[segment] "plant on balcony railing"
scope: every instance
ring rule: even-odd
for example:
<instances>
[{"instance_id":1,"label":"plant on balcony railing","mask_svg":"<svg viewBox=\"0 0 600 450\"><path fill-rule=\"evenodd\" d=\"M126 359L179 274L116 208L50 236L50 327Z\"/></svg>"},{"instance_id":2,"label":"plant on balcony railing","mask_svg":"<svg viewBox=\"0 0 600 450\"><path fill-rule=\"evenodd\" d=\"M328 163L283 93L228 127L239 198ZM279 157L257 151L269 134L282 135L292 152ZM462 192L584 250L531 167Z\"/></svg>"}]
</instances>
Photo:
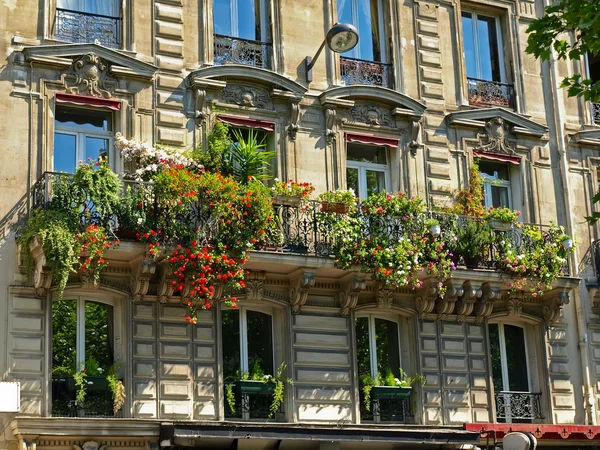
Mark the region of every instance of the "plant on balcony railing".
<instances>
[{"instance_id":1,"label":"plant on balcony railing","mask_svg":"<svg viewBox=\"0 0 600 450\"><path fill-rule=\"evenodd\" d=\"M312 192L314 192L315 188L311 183L303 182L305 183L298 183L292 180L285 182L281 181L276 178L273 185L271 188L275 203L283 205L297 206L308 200Z\"/></svg>"},{"instance_id":2,"label":"plant on balcony railing","mask_svg":"<svg viewBox=\"0 0 600 450\"><path fill-rule=\"evenodd\" d=\"M359 382L363 395L363 405L365 410L371 412L372 399L377 400L384 398L401 398L408 399L412 391L412 386L418 383L425 385L426 379L423 375L408 376L402 368L399 369L400 376L396 377L392 372L391 368L387 368L384 376L381 372L374 378L368 375L363 375L359 377Z\"/></svg>"},{"instance_id":3,"label":"plant on balcony railing","mask_svg":"<svg viewBox=\"0 0 600 450\"><path fill-rule=\"evenodd\" d=\"M321 212L327 212L346 213L354 211L358 200L353 189L342 190L341 188L337 190L324 192L318 195L317 199L321 204Z\"/></svg>"},{"instance_id":4,"label":"plant on balcony railing","mask_svg":"<svg viewBox=\"0 0 600 450\"><path fill-rule=\"evenodd\" d=\"M234 387L238 395L242 397L242 408L248 412L248 396L253 395L267 395L271 396L271 400L267 419L271 419L279 410L284 400L285 384L293 384L292 380L285 377L284 373L287 366L284 361L279 367L274 375L266 374L257 359L249 372L238 370L235 376L230 377L226 380L225 389L225 398L231 412L236 414L236 395Z\"/></svg>"}]
</instances>

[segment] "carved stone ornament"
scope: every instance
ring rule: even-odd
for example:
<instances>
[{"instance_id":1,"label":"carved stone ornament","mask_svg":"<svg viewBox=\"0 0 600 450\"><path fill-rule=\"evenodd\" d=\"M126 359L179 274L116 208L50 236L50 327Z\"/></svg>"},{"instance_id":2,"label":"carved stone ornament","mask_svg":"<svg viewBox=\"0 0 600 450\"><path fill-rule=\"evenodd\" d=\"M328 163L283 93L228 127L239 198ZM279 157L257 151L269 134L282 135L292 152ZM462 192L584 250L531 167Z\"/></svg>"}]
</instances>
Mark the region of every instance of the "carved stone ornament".
<instances>
[{"instance_id":1,"label":"carved stone ornament","mask_svg":"<svg viewBox=\"0 0 600 450\"><path fill-rule=\"evenodd\" d=\"M427 280L424 284L417 292L416 302L415 305L420 320L425 319L427 315L431 313L435 306L439 295L440 289L439 281L435 280Z\"/></svg>"},{"instance_id":2,"label":"carved stone ornament","mask_svg":"<svg viewBox=\"0 0 600 450\"><path fill-rule=\"evenodd\" d=\"M82 288L89 289L95 288L96 290L99 286L98 285L100 280L96 279L93 274L88 271L83 271L81 272L80 273L80 277Z\"/></svg>"},{"instance_id":3,"label":"carved stone ornament","mask_svg":"<svg viewBox=\"0 0 600 450\"><path fill-rule=\"evenodd\" d=\"M326 138L328 144L331 144L335 140L336 134L334 127L337 111L333 108L326 108L325 111Z\"/></svg>"},{"instance_id":4,"label":"carved stone ornament","mask_svg":"<svg viewBox=\"0 0 600 450\"><path fill-rule=\"evenodd\" d=\"M502 153L512 155L516 154L514 147L508 142L509 127L501 117L495 117L495 118L488 120L485 125L485 133L483 137L484 143L475 150L483 152Z\"/></svg>"},{"instance_id":5,"label":"carved stone ornament","mask_svg":"<svg viewBox=\"0 0 600 450\"><path fill-rule=\"evenodd\" d=\"M264 89L255 87L228 85L221 91L220 96L223 101L227 103L234 104L244 107L253 107L261 109L270 109L271 104L269 92Z\"/></svg>"},{"instance_id":6,"label":"carved stone ornament","mask_svg":"<svg viewBox=\"0 0 600 450\"><path fill-rule=\"evenodd\" d=\"M457 284L451 281L447 283L447 289L445 294L443 298L439 296L436 300L436 310L438 314L438 319L443 320L447 320L448 315L450 315L454 311L455 305L459 297L462 297L464 290L462 284Z\"/></svg>"},{"instance_id":7,"label":"carved stone ornament","mask_svg":"<svg viewBox=\"0 0 600 450\"><path fill-rule=\"evenodd\" d=\"M360 293L366 289L366 283L363 277L355 275L351 280L344 285L342 290L340 293L340 312L342 316L346 317L350 315L350 311L356 307Z\"/></svg>"},{"instance_id":8,"label":"carved stone ornament","mask_svg":"<svg viewBox=\"0 0 600 450\"><path fill-rule=\"evenodd\" d=\"M74 61L71 72L67 77L67 92L71 93L97 97L110 98L111 94L110 90L114 89L117 81L108 75L108 64L103 60L91 52Z\"/></svg>"},{"instance_id":9,"label":"carved stone ornament","mask_svg":"<svg viewBox=\"0 0 600 450\"><path fill-rule=\"evenodd\" d=\"M485 319L491 315L495 301L500 300L502 296L502 293L500 289L492 287L489 283L482 284L482 293L480 301L476 303L475 314L476 312L476 321L481 324Z\"/></svg>"},{"instance_id":10,"label":"carved stone ornament","mask_svg":"<svg viewBox=\"0 0 600 450\"><path fill-rule=\"evenodd\" d=\"M290 106L290 122L287 128L288 134L291 140L295 141L297 133L299 129L300 115L300 110L299 103L293 101Z\"/></svg>"},{"instance_id":11,"label":"carved stone ornament","mask_svg":"<svg viewBox=\"0 0 600 450\"><path fill-rule=\"evenodd\" d=\"M303 270L300 275L291 281L291 286L289 290L289 296L292 313L296 314L300 312L301 307L305 305L308 297L309 290L315 285L316 279L315 272L310 270Z\"/></svg>"},{"instance_id":12,"label":"carved stone ornament","mask_svg":"<svg viewBox=\"0 0 600 450\"><path fill-rule=\"evenodd\" d=\"M35 235L30 242L30 252L32 256L34 264L33 271L33 280L36 296L43 298L45 297L51 286L52 282L52 273L46 264L47 262L43 250L43 246L41 240Z\"/></svg>"},{"instance_id":13,"label":"carved stone ornament","mask_svg":"<svg viewBox=\"0 0 600 450\"><path fill-rule=\"evenodd\" d=\"M104 450L106 447L106 445L100 445L98 442L94 441L87 441L81 446L74 444L73 447L74 450Z\"/></svg>"},{"instance_id":14,"label":"carved stone ornament","mask_svg":"<svg viewBox=\"0 0 600 450\"><path fill-rule=\"evenodd\" d=\"M195 114L194 112L196 126L201 127L207 119L207 113L205 112L206 100L206 90L201 87L194 87L195 110Z\"/></svg>"},{"instance_id":15,"label":"carved stone ornament","mask_svg":"<svg viewBox=\"0 0 600 450\"><path fill-rule=\"evenodd\" d=\"M570 299L568 292L561 292L555 295L546 300L542 308L542 312L544 320L547 325L551 325L555 323L560 317L562 310L563 306L569 303Z\"/></svg>"},{"instance_id":16,"label":"carved stone ornament","mask_svg":"<svg viewBox=\"0 0 600 450\"><path fill-rule=\"evenodd\" d=\"M176 280L176 278L171 271L169 265L169 261L167 257L161 261L158 265L157 295L157 299L160 303L164 304L168 302L172 297L175 290L175 286L171 283Z\"/></svg>"},{"instance_id":17,"label":"carved stone ornament","mask_svg":"<svg viewBox=\"0 0 600 450\"><path fill-rule=\"evenodd\" d=\"M356 105L351 108L349 114L350 122L364 123L368 125L389 127L391 128L395 128L395 122L389 111L375 105Z\"/></svg>"},{"instance_id":18,"label":"carved stone ornament","mask_svg":"<svg viewBox=\"0 0 600 450\"><path fill-rule=\"evenodd\" d=\"M460 298L456 304L455 312L457 315L457 321L460 323L464 322L466 319L473 311L476 300L482 296L482 291L481 287L474 286L471 281L467 281L463 283L463 294Z\"/></svg>"},{"instance_id":19,"label":"carved stone ornament","mask_svg":"<svg viewBox=\"0 0 600 450\"><path fill-rule=\"evenodd\" d=\"M506 306L508 313L509 316L514 317L520 317L522 313L522 300L518 298L513 297L509 297L506 302Z\"/></svg>"},{"instance_id":20,"label":"carved stone ornament","mask_svg":"<svg viewBox=\"0 0 600 450\"><path fill-rule=\"evenodd\" d=\"M418 137L419 139L419 134L421 127L421 122L418 120L413 120L411 126L411 141L407 144L413 157L416 156L418 150L423 147L423 144L419 142Z\"/></svg>"},{"instance_id":21,"label":"carved stone ornament","mask_svg":"<svg viewBox=\"0 0 600 450\"><path fill-rule=\"evenodd\" d=\"M264 289L265 271L250 271L247 275L245 279L246 289L245 288L246 296L247 300L262 300L264 293Z\"/></svg>"},{"instance_id":22,"label":"carved stone ornament","mask_svg":"<svg viewBox=\"0 0 600 450\"><path fill-rule=\"evenodd\" d=\"M148 290L150 282L150 279L156 270L156 263L154 259L147 255L145 255L133 263L132 267L132 271L130 279L130 290L133 301L136 303L142 301Z\"/></svg>"},{"instance_id":23,"label":"carved stone ornament","mask_svg":"<svg viewBox=\"0 0 600 450\"><path fill-rule=\"evenodd\" d=\"M377 304L378 308L390 309L393 303L393 289L386 288L379 283L377 286L376 297Z\"/></svg>"}]
</instances>

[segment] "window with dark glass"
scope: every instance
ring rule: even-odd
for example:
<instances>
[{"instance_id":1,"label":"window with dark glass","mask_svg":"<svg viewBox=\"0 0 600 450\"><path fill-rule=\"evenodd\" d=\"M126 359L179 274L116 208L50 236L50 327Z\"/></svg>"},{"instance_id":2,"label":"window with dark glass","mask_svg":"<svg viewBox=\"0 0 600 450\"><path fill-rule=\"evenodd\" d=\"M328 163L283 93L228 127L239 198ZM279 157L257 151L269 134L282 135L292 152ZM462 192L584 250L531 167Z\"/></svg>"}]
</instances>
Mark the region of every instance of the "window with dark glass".
<instances>
[{"instance_id":1,"label":"window with dark glass","mask_svg":"<svg viewBox=\"0 0 600 450\"><path fill-rule=\"evenodd\" d=\"M382 0L339 0L337 4L338 18L338 23L349 23L354 25L358 30L360 38L357 46L350 51L341 56L369 61L386 62L383 11Z\"/></svg>"},{"instance_id":2,"label":"window with dark glass","mask_svg":"<svg viewBox=\"0 0 600 450\"><path fill-rule=\"evenodd\" d=\"M99 110L90 110L78 108L67 108L58 105L55 112L54 152L53 171L74 173L80 161L84 162L90 158L97 161L100 156L109 157L109 150L112 146L113 131L112 124L112 113Z\"/></svg>"},{"instance_id":3,"label":"window with dark glass","mask_svg":"<svg viewBox=\"0 0 600 450\"><path fill-rule=\"evenodd\" d=\"M496 18L470 12L462 12L462 18L463 38L467 77L484 80L501 82L503 79L500 44L500 31L498 19Z\"/></svg>"},{"instance_id":4,"label":"window with dark glass","mask_svg":"<svg viewBox=\"0 0 600 450\"><path fill-rule=\"evenodd\" d=\"M485 161L480 161L479 168L483 182L483 188L485 204L486 208L495 207L504 207L511 208L510 168L508 164L496 163Z\"/></svg>"},{"instance_id":5,"label":"window with dark glass","mask_svg":"<svg viewBox=\"0 0 600 450\"><path fill-rule=\"evenodd\" d=\"M365 198L374 193L382 191L389 190L389 179L388 152L387 147L353 143L347 143L347 154L346 171L347 189L353 189L359 198Z\"/></svg>"}]
</instances>

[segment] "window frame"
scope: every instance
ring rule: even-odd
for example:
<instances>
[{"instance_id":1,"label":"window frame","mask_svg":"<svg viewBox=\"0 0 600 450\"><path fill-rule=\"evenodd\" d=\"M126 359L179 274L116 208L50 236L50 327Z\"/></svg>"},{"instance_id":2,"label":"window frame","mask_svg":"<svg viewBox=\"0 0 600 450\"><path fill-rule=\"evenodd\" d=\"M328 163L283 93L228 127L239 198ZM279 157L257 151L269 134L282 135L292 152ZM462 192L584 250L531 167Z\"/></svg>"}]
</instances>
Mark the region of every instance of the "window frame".
<instances>
[{"instance_id":1,"label":"window frame","mask_svg":"<svg viewBox=\"0 0 600 450\"><path fill-rule=\"evenodd\" d=\"M86 137L104 139L108 140L107 156L109 165L114 168L113 159L114 161L114 139L115 131L111 131L86 130L82 128L74 126L63 125L56 120L56 108L54 114L53 150L52 155L52 171L55 172L55 156L56 154L55 139L56 134L62 134L76 136L75 163L75 169L77 168L79 161L86 162L85 151L85 143ZM111 128L114 130L115 126L115 118L113 113L103 110L101 110L109 113L111 118L110 120ZM91 111L87 108L65 107L61 106L59 108L82 111Z\"/></svg>"},{"instance_id":2,"label":"window frame","mask_svg":"<svg viewBox=\"0 0 600 450\"><path fill-rule=\"evenodd\" d=\"M367 194L367 179L366 172L369 170L384 173L384 180L385 184L384 191L389 191L391 187L390 162L389 164L390 156L389 146L382 146L386 153L386 164L382 164L369 162L365 162L349 160L347 156L348 154L348 142L346 145L346 169L358 169L358 191L354 194L361 200L365 199L369 196L361 194ZM348 189L347 178L346 180L346 186ZM371 147L379 147L377 146L371 145Z\"/></svg>"},{"instance_id":3,"label":"window frame","mask_svg":"<svg viewBox=\"0 0 600 450\"><path fill-rule=\"evenodd\" d=\"M508 199L508 203L507 207L512 209L512 205L513 201L512 196L511 181L509 180L500 179L496 170L493 176L485 173L481 173L481 178L484 180L483 185L485 208L488 209L493 206L497 207L492 204L492 186L500 186L506 188L508 193L507 197ZM509 178L510 176L510 167L508 167Z\"/></svg>"},{"instance_id":4,"label":"window frame","mask_svg":"<svg viewBox=\"0 0 600 450\"><path fill-rule=\"evenodd\" d=\"M376 0L378 3L378 16L377 20L380 32L379 42L379 46L381 50L380 61L366 59L360 55L360 46L358 45L351 50L339 55L342 57L357 59L379 63L386 64L388 63L387 32L384 9L385 5L383 0ZM370 0L345 0L350 2L351 5L352 23L357 29L360 37L361 31L359 27L359 3L362 1L368 1L370 4ZM337 18L336 23L340 21L339 16L340 12L338 8L335 17Z\"/></svg>"},{"instance_id":5,"label":"window frame","mask_svg":"<svg viewBox=\"0 0 600 450\"><path fill-rule=\"evenodd\" d=\"M477 74L476 78L483 81L507 83L507 77L506 68L504 60L504 47L501 18L497 15L480 12L476 10L467 9L462 11L460 17L462 25L463 14L467 13L471 14L472 24L473 44L475 51L474 53L476 70ZM479 16L494 19L496 27L496 37L498 44L498 49L497 47L500 80L487 80L482 77L481 66L481 56L479 52L479 47L478 22L477 17ZM462 33L463 43L463 56L465 53L465 45L464 47L465 36L464 29ZM465 64L465 75L468 79L467 67L466 55L464 56Z\"/></svg>"},{"instance_id":6,"label":"window frame","mask_svg":"<svg viewBox=\"0 0 600 450\"><path fill-rule=\"evenodd\" d=\"M488 324L488 330L490 325L498 325L498 331L500 355L502 378L503 390L500 392L513 392L510 388L508 372L507 359L506 343L504 331L504 325L508 325L520 328L523 330L523 334L525 355L525 368L527 372L528 393L532 393L531 371L529 365L530 357L527 343L528 341L528 336L527 327L520 324L500 322Z\"/></svg>"},{"instance_id":7,"label":"window frame","mask_svg":"<svg viewBox=\"0 0 600 450\"><path fill-rule=\"evenodd\" d=\"M269 22L268 5L268 0L259 0L260 12L259 10L260 42L264 43L269 42L269 37L270 35L269 30L270 26ZM239 36L238 13L238 0L228 0L230 7L230 33L225 35L229 37L239 39L248 39ZM215 21L215 0L212 1L213 7L213 33L218 34L214 25ZM248 40L256 40L256 35L254 38Z\"/></svg>"},{"instance_id":8,"label":"window frame","mask_svg":"<svg viewBox=\"0 0 600 450\"><path fill-rule=\"evenodd\" d=\"M369 346L369 364L372 378L377 378L379 374L377 358L377 346L376 337L375 320L377 319L384 320L396 324L397 328L398 350L398 355L399 369L403 368L401 329L401 324L399 320L393 320L392 318L378 314L370 313L364 313L362 314L356 314L354 318L354 333L356 333L356 319L363 318L367 318L368 322ZM355 337L355 347L356 347L356 335ZM355 349L355 355L357 352L357 347Z\"/></svg>"}]
</instances>

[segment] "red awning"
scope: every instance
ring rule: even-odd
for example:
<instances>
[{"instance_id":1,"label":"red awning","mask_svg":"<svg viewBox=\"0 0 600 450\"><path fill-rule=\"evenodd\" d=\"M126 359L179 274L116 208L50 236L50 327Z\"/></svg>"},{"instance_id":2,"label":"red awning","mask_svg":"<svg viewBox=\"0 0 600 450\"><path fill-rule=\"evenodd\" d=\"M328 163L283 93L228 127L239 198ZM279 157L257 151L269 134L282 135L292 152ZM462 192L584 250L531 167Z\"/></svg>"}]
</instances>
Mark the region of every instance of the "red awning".
<instances>
[{"instance_id":1,"label":"red awning","mask_svg":"<svg viewBox=\"0 0 600 450\"><path fill-rule=\"evenodd\" d=\"M363 135L350 133L345 133L346 142L350 143L354 142L368 145L398 147L398 139L394 139L390 138L374 136Z\"/></svg>"},{"instance_id":2,"label":"red awning","mask_svg":"<svg viewBox=\"0 0 600 450\"><path fill-rule=\"evenodd\" d=\"M85 96L72 94L62 93L56 93L55 97L56 103L67 103L82 106L86 106L106 108L117 111L121 110L121 101L117 100L95 97Z\"/></svg>"},{"instance_id":3,"label":"red awning","mask_svg":"<svg viewBox=\"0 0 600 450\"><path fill-rule=\"evenodd\" d=\"M479 431L482 435L482 441L486 438L488 433L494 433L497 439L501 439L508 433L515 432L532 433L537 439L548 440L575 440L591 442L592 445L596 445L600 439L600 426L586 425L565 425L543 424L521 424L515 423L511 424L499 423L465 423L464 428L468 431Z\"/></svg>"},{"instance_id":4,"label":"red awning","mask_svg":"<svg viewBox=\"0 0 600 450\"><path fill-rule=\"evenodd\" d=\"M519 165L521 161L521 157L516 155L509 155L494 153L483 152L477 151L473 151L473 156L476 157L492 160L510 163Z\"/></svg>"},{"instance_id":5,"label":"red awning","mask_svg":"<svg viewBox=\"0 0 600 450\"><path fill-rule=\"evenodd\" d=\"M240 127L244 127L256 129L260 129L266 131L274 131L275 122L271 122L253 119L233 117L220 115L217 120L236 126Z\"/></svg>"}]
</instances>

